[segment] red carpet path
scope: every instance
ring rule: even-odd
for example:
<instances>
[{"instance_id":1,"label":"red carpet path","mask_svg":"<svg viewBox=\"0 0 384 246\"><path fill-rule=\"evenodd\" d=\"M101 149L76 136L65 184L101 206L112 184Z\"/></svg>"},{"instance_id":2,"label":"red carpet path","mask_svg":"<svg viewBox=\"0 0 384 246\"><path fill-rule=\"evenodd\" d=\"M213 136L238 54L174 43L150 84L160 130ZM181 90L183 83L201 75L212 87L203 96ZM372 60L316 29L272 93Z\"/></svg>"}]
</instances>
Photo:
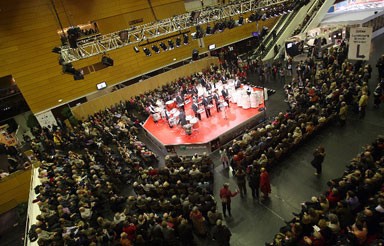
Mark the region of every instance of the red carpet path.
<instances>
[{"instance_id":1,"label":"red carpet path","mask_svg":"<svg viewBox=\"0 0 384 246\"><path fill-rule=\"evenodd\" d=\"M224 119L222 112L217 112L215 106L211 110L211 118L206 118L205 112L201 113L202 118L197 129L193 131L191 135L186 134L184 129L179 125L170 128L165 119L161 119L156 125L151 116L147 119L143 126L146 131L153 135L160 142L164 145L196 144L209 142L236 126L260 113L258 108L254 108L244 109L231 102L230 104L230 108L227 109L227 120ZM190 115L195 116L191 108L192 103L185 105L186 115ZM263 108L263 105L259 106Z\"/></svg>"}]
</instances>

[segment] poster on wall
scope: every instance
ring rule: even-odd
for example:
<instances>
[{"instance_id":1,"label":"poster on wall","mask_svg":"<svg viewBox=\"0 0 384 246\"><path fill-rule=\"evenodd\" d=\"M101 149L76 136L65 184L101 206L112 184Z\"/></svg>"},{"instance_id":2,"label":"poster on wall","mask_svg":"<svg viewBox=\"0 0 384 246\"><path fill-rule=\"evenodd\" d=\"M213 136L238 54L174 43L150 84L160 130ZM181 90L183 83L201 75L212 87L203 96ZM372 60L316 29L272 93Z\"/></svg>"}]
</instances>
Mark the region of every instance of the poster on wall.
<instances>
[{"instance_id":1,"label":"poster on wall","mask_svg":"<svg viewBox=\"0 0 384 246\"><path fill-rule=\"evenodd\" d=\"M348 59L353 60L369 60L371 43L372 35L372 27L354 27L350 29L349 49L348 52Z\"/></svg>"},{"instance_id":2,"label":"poster on wall","mask_svg":"<svg viewBox=\"0 0 384 246\"><path fill-rule=\"evenodd\" d=\"M35 116L39 123L41 127L46 127L56 125L58 125L56 120L52 112L51 111L47 111L39 114L36 114Z\"/></svg>"}]
</instances>

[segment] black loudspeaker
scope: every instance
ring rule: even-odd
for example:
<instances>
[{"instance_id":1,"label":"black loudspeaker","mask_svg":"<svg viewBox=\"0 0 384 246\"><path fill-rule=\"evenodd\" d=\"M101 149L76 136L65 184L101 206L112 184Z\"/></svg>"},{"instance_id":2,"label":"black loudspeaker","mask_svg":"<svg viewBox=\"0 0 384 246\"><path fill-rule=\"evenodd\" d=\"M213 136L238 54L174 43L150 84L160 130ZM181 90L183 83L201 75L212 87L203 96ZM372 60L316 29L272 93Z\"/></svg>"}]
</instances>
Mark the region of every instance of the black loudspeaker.
<instances>
[{"instance_id":1,"label":"black loudspeaker","mask_svg":"<svg viewBox=\"0 0 384 246\"><path fill-rule=\"evenodd\" d=\"M102 59L102 64L104 64L106 66L113 66L114 64L114 63L113 59L110 58L106 56L103 56Z\"/></svg>"},{"instance_id":2,"label":"black loudspeaker","mask_svg":"<svg viewBox=\"0 0 384 246\"><path fill-rule=\"evenodd\" d=\"M192 60L195 60L193 61L198 60L199 52L197 49L194 49L192 53Z\"/></svg>"}]
</instances>

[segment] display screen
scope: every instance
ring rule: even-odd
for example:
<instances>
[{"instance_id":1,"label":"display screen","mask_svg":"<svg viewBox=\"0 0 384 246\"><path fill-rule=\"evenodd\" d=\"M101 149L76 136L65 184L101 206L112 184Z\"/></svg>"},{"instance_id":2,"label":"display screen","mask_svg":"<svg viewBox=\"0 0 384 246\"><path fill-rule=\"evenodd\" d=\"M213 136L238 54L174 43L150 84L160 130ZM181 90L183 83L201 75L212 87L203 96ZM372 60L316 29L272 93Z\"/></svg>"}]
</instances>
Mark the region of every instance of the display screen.
<instances>
[{"instance_id":1,"label":"display screen","mask_svg":"<svg viewBox=\"0 0 384 246\"><path fill-rule=\"evenodd\" d=\"M106 82L102 82L98 84L97 85L97 89L100 90L106 88L107 86Z\"/></svg>"}]
</instances>

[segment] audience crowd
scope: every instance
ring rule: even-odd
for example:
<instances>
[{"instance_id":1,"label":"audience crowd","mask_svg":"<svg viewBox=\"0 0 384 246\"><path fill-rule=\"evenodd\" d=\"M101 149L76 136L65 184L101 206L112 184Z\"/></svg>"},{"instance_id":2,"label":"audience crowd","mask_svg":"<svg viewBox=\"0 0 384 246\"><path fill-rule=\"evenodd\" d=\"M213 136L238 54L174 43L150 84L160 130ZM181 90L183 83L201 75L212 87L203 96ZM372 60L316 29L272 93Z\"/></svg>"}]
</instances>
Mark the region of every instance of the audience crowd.
<instances>
[{"instance_id":1,"label":"audience crowd","mask_svg":"<svg viewBox=\"0 0 384 246\"><path fill-rule=\"evenodd\" d=\"M371 68L359 62L353 64L346 60L347 46L343 43L337 49L333 49L318 62L309 58L296 66L296 76L291 82L285 83L285 68L282 63L268 64L261 61L242 62L230 54L219 66L213 65L209 70L179 79L156 90L143 94L91 116L71 129L59 121L57 126L33 129L34 138L30 143L37 159L41 161L39 176L41 183L35 190L37 197L34 201L40 208L41 214L37 216L37 223L30 228L29 239L38 240L38 245L108 245L118 243L122 245L194 245L194 234L214 240L220 245L228 245L231 233L224 224L213 197L213 164L209 157L195 155L191 158L167 155L165 167L157 168L157 157L137 137L141 122L149 116L148 106L159 100L168 101L177 93L186 92L205 80L215 83L231 78L245 80L248 71L255 71L264 82L269 80L269 76L282 77L290 110L280 113L257 128L247 131L229 146L220 151L224 167L230 164L236 177L251 176L265 169L270 170L283 157L332 120L336 120L341 126L345 124L349 107L363 118L369 94L368 83L371 76ZM325 245L329 242L345 241L360 244L378 238L381 224L380 217L384 204L381 191L384 140L381 136L371 145L365 147L365 152L354 159L343 177L329 182L330 190L302 206L304 210L276 235L273 245ZM254 194L258 194L257 183L249 182ZM132 184L134 196L128 185Z\"/></svg>"},{"instance_id":2,"label":"audience crowd","mask_svg":"<svg viewBox=\"0 0 384 246\"><path fill-rule=\"evenodd\" d=\"M371 144L363 147L363 152L356 156L347 167L342 177L331 180L328 183L329 189L321 195L312 197L311 201L303 203L301 212L297 214L294 213L295 217L284 226L276 236L273 242L267 245L378 245L384 244L384 214L383 177L384 171L383 167L384 163L384 137L380 136Z\"/></svg>"}]
</instances>

